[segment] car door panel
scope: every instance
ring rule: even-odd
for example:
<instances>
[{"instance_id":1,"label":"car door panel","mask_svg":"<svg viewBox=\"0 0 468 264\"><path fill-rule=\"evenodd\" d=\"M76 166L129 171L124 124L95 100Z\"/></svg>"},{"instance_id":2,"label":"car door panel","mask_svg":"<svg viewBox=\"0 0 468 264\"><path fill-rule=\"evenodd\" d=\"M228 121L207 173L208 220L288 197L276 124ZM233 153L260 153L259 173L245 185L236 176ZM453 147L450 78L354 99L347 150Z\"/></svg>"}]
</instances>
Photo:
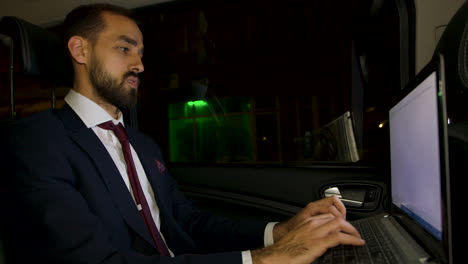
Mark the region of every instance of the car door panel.
<instances>
[{"instance_id":1,"label":"car door panel","mask_svg":"<svg viewBox=\"0 0 468 264\"><path fill-rule=\"evenodd\" d=\"M319 199L325 196L325 191L336 186L341 191L341 197L346 205L348 212L348 219L353 220L384 211L383 202L387 196L384 180L385 173L370 167L334 166L286 167L244 167L240 168L226 167L180 165L172 167L171 173L178 181L181 189L189 199L194 200L199 207L215 213L231 217L255 219L273 221L280 221L293 215L308 203Z\"/></svg>"}]
</instances>

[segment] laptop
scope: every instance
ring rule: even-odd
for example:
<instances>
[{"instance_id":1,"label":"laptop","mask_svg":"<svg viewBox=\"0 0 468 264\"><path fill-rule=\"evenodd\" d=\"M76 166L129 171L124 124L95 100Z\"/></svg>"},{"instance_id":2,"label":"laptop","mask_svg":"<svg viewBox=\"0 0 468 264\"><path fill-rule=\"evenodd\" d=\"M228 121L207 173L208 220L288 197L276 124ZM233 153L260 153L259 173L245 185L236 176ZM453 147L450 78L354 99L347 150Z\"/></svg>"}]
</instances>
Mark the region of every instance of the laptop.
<instances>
[{"instance_id":1,"label":"laptop","mask_svg":"<svg viewBox=\"0 0 468 264\"><path fill-rule=\"evenodd\" d=\"M444 75L444 63L443 56L439 55L434 58L405 90L401 96L389 111L391 172L390 179L391 204L389 212L351 222L360 232L367 244L363 247L341 246L328 250L326 254L319 258L315 263L446 263L452 263L450 210L448 167L447 124L445 100Z\"/></svg>"}]
</instances>

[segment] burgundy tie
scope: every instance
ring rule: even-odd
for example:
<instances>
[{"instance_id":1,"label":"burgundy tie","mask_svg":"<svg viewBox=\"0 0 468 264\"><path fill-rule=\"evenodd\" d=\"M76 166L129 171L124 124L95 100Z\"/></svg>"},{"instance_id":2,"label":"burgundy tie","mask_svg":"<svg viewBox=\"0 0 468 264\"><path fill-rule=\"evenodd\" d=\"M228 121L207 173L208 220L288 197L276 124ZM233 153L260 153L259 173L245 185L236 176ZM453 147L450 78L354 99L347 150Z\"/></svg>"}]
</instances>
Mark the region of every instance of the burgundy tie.
<instances>
[{"instance_id":1,"label":"burgundy tie","mask_svg":"<svg viewBox=\"0 0 468 264\"><path fill-rule=\"evenodd\" d=\"M160 233L155 224L153 219L147 202L138 179L138 177L133 159L131 153L130 146L127 134L125 129L121 123L115 126L112 121L108 121L99 125L98 126L104 129L113 131L120 142L121 143L123 152L127 167L127 171L137 207L140 212L149 231L156 245L157 250L159 251L162 256L171 256L166 245L162 238Z\"/></svg>"}]
</instances>

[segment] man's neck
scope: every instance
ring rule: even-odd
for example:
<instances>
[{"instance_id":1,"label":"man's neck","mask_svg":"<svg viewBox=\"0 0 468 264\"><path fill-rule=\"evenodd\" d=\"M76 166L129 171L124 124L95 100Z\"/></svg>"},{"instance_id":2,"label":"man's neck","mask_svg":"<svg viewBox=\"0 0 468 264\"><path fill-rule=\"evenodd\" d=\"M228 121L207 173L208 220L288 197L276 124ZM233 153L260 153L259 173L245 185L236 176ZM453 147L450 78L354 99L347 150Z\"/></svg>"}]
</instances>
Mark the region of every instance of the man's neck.
<instances>
[{"instance_id":1,"label":"man's neck","mask_svg":"<svg viewBox=\"0 0 468 264\"><path fill-rule=\"evenodd\" d=\"M91 98L87 97L92 100L100 106L107 112L115 119L117 120L120 116L121 112L117 107L113 105L103 101L103 100L97 97L93 98Z\"/></svg>"},{"instance_id":2,"label":"man's neck","mask_svg":"<svg viewBox=\"0 0 468 264\"><path fill-rule=\"evenodd\" d=\"M93 101L105 110L111 116L115 119L117 120L120 116L121 112L117 107L101 99L96 93L94 89L83 89L83 86L78 85L75 83L73 90Z\"/></svg>"}]
</instances>

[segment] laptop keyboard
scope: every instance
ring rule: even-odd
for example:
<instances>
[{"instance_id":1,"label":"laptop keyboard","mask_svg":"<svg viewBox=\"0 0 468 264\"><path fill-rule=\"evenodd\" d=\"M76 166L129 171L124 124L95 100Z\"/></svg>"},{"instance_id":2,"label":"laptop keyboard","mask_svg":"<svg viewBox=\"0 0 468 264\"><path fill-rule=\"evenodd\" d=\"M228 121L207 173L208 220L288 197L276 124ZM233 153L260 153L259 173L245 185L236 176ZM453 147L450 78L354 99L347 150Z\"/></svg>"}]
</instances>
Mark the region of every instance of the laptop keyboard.
<instances>
[{"instance_id":1,"label":"laptop keyboard","mask_svg":"<svg viewBox=\"0 0 468 264\"><path fill-rule=\"evenodd\" d=\"M314 262L314 264L351 263L359 264L372 263L370 264L391 263L397 263L399 262L391 250L391 243L388 239L388 237L383 234L383 228L380 222L374 218L365 219L352 222L352 223L360 233L362 237L366 242L366 246L359 247L342 245L328 250L324 255Z\"/></svg>"}]
</instances>

